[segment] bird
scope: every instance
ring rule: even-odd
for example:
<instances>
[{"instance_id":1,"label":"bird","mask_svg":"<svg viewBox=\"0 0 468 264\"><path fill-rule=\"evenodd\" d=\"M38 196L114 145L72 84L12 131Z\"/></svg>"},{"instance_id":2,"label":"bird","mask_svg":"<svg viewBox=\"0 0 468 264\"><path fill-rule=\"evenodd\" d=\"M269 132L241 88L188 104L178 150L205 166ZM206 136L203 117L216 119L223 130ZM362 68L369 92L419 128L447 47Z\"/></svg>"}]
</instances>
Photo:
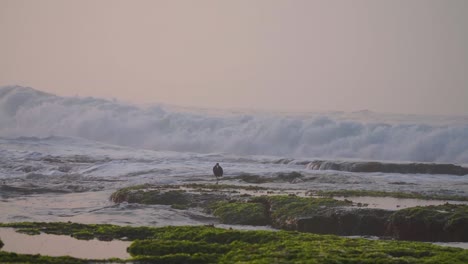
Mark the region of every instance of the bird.
<instances>
[{"instance_id":1,"label":"bird","mask_svg":"<svg viewBox=\"0 0 468 264\"><path fill-rule=\"evenodd\" d=\"M215 163L217 164L213 167L213 173L216 178L217 182L215 183L218 183L218 177L222 177L223 175L223 170L221 166L220 167L219 163Z\"/></svg>"}]
</instances>

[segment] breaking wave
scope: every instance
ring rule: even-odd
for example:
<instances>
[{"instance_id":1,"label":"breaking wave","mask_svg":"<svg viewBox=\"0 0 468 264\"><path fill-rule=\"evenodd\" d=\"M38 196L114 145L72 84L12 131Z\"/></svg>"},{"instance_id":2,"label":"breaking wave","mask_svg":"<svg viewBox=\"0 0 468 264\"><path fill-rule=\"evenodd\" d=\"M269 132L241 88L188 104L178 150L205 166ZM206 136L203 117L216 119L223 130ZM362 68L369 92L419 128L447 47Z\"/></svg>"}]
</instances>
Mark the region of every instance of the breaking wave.
<instances>
[{"instance_id":1,"label":"breaking wave","mask_svg":"<svg viewBox=\"0 0 468 264\"><path fill-rule=\"evenodd\" d=\"M204 153L228 153L244 155L264 155L329 159L351 159L462 163L468 163L468 122L453 124L428 124L405 122L376 122L375 118L370 123L361 120L338 118L332 114L302 116L296 115L244 114L215 115L204 113L194 113L169 110L161 106L139 107L115 101L94 98L70 97L61 97L24 87L10 86L0 88L0 137L37 137L60 136L78 137L112 144L139 148Z\"/></svg>"}]
</instances>

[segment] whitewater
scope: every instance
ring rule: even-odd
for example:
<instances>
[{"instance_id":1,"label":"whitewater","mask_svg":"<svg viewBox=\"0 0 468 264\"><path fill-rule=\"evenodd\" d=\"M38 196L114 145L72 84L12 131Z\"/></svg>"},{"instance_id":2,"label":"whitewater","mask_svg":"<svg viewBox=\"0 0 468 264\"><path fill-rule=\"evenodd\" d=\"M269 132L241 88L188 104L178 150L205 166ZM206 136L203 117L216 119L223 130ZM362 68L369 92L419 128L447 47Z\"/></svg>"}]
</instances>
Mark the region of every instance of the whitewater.
<instances>
[{"instance_id":1,"label":"whitewater","mask_svg":"<svg viewBox=\"0 0 468 264\"><path fill-rule=\"evenodd\" d=\"M316 113L281 113L182 108L164 105L139 106L114 100L86 97L63 97L20 86L0 87L0 212L0 222L31 221L64 221L142 225L193 224L210 223L214 219L200 211L182 211L162 206L155 206L111 203L108 198L112 192L120 188L144 183L157 184L214 183L211 168L218 162L224 167L223 183L243 185L248 184L235 177L245 174L273 177L279 173L300 172L306 179L299 182L264 183L265 187L310 190L338 190L342 189L400 191L447 195L468 195L467 167L468 161L468 116L427 116L384 114L369 111Z\"/></svg>"}]
</instances>

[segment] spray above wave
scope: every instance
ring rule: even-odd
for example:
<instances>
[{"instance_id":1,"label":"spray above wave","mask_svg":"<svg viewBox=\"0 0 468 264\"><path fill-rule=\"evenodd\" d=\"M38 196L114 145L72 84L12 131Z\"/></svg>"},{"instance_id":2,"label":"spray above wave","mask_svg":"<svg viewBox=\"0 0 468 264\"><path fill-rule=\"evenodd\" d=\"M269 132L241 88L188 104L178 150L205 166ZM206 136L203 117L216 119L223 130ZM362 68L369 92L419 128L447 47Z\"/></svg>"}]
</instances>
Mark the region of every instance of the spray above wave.
<instances>
[{"instance_id":1,"label":"spray above wave","mask_svg":"<svg viewBox=\"0 0 468 264\"><path fill-rule=\"evenodd\" d=\"M119 145L140 148L203 153L222 152L236 154L284 156L291 157L342 158L428 162L468 163L468 124L436 125L409 123L380 123L338 119L331 115L293 116L257 114L217 115L171 111L158 106L154 107L142 108L118 102L93 98L69 97L61 97L45 93L29 88L12 86L0 88L0 137L17 137L21 136L44 137L53 135L79 137Z\"/></svg>"}]
</instances>

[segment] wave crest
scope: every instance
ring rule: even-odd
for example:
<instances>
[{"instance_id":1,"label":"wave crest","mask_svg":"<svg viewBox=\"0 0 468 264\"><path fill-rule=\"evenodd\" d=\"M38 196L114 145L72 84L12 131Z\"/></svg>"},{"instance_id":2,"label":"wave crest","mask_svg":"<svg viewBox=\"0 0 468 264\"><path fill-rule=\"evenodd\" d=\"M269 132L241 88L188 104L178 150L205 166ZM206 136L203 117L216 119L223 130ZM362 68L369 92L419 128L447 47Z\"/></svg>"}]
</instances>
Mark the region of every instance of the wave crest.
<instances>
[{"instance_id":1,"label":"wave crest","mask_svg":"<svg viewBox=\"0 0 468 264\"><path fill-rule=\"evenodd\" d=\"M79 137L119 145L141 148L203 153L222 152L238 154L325 158L349 158L373 160L394 160L403 161L468 163L468 124L442 125L433 125L409 123L368 123L360 121L338 119L331 115L294 116L257 114L217 115L171 111L159 106L143 108L114 101L92 98L70 97L61 97L22 87L2 87L0 93L0 136L7 137L32 136L36 137L61 136Z\"/></svg>"}]
</instances>

